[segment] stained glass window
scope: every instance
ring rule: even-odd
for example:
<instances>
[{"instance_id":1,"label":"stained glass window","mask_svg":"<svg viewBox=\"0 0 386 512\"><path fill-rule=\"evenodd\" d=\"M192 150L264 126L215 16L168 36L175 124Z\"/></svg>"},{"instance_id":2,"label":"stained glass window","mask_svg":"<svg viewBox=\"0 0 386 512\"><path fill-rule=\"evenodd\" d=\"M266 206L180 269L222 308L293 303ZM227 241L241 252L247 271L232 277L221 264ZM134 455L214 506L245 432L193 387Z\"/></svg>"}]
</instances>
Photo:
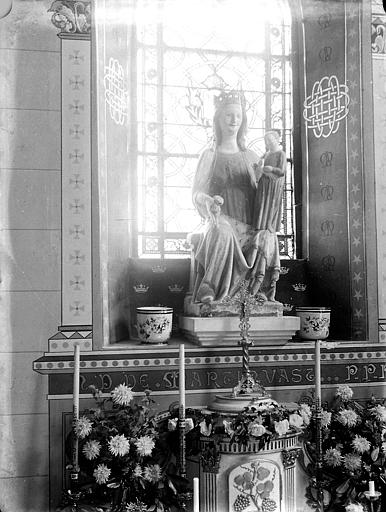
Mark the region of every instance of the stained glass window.
<instances>
[{"instance_id":1,"label":"stained glass window","mask_svg":"<svg viewBox=\"0 0 386 512\"><path fill-rule=\"evenodd\" d=\"M190 255L190 248L186 242L186 235L197 227L201 220L193 207L191 192L198 156L212 142L213 99L223 89L243 88L247 102L248 128L247 145L262 156L265 150L263 136L266 129L279 129L288 164L283 201L283 214L282 229L279 237L282 256L294 257L294 243L292 148L291 16L287 3L283 0L261 0L165 1L158 2L138 2L133 33L133 75L136 81L135 93L137 106L133 134L137 151L133 164L136 168L135 202L136 222L135 235L139 257L178 257Z\"/></svg>"}]
</instances>

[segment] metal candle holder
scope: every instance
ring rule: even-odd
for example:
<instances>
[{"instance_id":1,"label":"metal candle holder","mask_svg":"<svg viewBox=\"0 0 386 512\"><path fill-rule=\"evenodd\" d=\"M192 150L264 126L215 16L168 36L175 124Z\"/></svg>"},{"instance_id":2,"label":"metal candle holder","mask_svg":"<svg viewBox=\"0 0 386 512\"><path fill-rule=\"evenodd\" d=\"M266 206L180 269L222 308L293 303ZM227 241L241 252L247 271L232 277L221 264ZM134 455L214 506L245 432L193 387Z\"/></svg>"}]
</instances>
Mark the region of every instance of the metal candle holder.
<instances>
[{"instance_id":1,"label":"metal candle holder","mask_svg":"<svg viewBox=\"0 0 386 512\"><path fill-rule=\"evenodd\" d=\"M265 388L252 376L249 367L250 361L249 348L253 345L253 341L249 335L250 322L249 322L252 306L259 306L263 305L265 301L263 297L259 296L257 297L250 293L248 281L244 280L240 282L238 290L233 297L227 297L223 300L223 304L239 306L240 312L239 317L240 321L239 325L240 329L240 340L238 343L242 348L242 375L240 380L234 390L234 395L242 395L254 393L262 396L266 396Z\"/></svg>"}]
</instances>

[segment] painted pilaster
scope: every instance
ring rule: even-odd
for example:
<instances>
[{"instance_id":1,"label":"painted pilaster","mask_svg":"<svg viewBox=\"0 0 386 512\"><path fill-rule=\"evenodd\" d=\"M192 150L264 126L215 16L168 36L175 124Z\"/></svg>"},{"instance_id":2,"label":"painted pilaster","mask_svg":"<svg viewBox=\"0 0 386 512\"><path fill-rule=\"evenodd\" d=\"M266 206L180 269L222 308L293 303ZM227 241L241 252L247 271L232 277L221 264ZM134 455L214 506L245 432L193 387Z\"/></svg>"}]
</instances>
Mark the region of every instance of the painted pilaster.
<instances>
[{"instance_id":1,"label":"painted pilaster","mask_svg":"<svg viewBox=\"0 0 386 512\"><path fill-rule=\"evenodd\" d=\"M60 29L61 49L61 88L62 174L61 223L62 233L61 270L61 325L58 332L49 341L50 349L56 350L59 343L64 350L73 350L73 341L84 340L83 349L90 349L92 336L91 235L91 162L90 81L90 2L82 1L63 0L54 2L49 9L53 25Z\"/></svg>"}]
</instances>

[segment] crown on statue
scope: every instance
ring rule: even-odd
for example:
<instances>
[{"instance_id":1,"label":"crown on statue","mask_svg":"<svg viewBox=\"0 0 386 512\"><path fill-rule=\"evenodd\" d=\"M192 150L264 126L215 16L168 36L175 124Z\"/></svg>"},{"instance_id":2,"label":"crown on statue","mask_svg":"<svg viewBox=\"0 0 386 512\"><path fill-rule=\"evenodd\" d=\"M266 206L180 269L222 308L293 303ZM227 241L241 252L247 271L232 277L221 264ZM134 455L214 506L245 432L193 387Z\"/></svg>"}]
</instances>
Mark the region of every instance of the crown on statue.
<instances>
[{"instance_id":1,"label":"crown on statue","mask_svg":"<svg viewBox=\"0 0 386 512\"><path fill-rule=\"evenodd\" d=\"M214 97L214 102L216 110L217 109L225 105L230 104L236 104L242 106L240 107L245 107L245 97L243 91L230 90L232 91L222 91L218 96Z\"/></svg>"}]
</instances>

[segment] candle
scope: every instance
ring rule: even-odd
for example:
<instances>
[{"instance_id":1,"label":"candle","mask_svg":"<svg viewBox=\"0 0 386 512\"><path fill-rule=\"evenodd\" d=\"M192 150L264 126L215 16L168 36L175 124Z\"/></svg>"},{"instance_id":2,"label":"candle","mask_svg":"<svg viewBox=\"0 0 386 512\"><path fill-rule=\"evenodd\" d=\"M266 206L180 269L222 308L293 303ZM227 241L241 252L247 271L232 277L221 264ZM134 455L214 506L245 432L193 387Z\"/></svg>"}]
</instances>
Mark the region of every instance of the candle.
<instances>
[{"instance_id":1,"label":"candle","mask_svg":"<svg viewBox=\"0 0 386 512\"><path fill-rule=\"evenodd\" d=\"M316 340L315 345L315 391L316 405L320 407L321 401L321 369L320 346L320 340Z\"/></svg>"},{"instance_id":2,"label":"candle","mask_svg":"<svg viewBox=\"0 0 386 512\"><path fill-rule=\"evenodd\" d=\"M375 495L375 488L374 481L369 481L369 494L371 495Z\"/></svg>"},{"instance_id":3,"label":"candle","mask_svg":"<svg viewBox=\"0 0 386 512\"><path fill-rule=\"evenodd\" d=\"M199 512L199 478L195 477L193 479L193 512Z\"/></svg>"},{"instance_id":4,"label":"candle","mask_svg":"<svg viewBox=\"0 0 386 512\"><path fill-rule=\"evenodd\" d=\"M184 416L180 419L184 419L185 415L185 404L186 406L185 399L185 349L184 344L180 344L179 349L179 402L181 414Z\"/></svg>"},{"instance_id":5,"label":"candle","mask_svg":"<svg viewBox=\"0 0 386 512\"><path fill-rule=\"evenodd\" d=\"M80 368L80 346L77 342L74 346L74 364L73 387L73 429L79 417L79 390ZM78 438L74 434L73 443L73 454L72 461L73 469L76 473L78 470Z\"/></svg>"}]
</instances>

